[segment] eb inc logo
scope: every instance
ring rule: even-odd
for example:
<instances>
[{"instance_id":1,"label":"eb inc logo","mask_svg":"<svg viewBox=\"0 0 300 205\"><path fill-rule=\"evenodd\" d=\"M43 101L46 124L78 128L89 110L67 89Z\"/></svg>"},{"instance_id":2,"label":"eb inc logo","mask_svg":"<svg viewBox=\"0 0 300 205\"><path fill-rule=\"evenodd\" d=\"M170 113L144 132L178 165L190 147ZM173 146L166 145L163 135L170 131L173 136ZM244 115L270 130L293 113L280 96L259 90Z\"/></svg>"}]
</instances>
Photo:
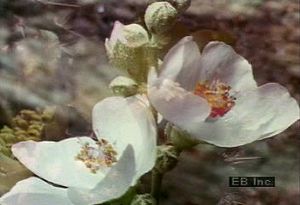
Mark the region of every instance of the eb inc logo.
<instances>
[{"instance_id":1,"label":"eb inc logo","mask_svg":"<svg viewBox=\"0 0 300 205\"><path fill-rule=\"evenodd\" d=\"M230 178L229 176L229 187L275 187L275 177L240 177L234 176L236 177L231 176Z\"/></svg>"}]
</instances>

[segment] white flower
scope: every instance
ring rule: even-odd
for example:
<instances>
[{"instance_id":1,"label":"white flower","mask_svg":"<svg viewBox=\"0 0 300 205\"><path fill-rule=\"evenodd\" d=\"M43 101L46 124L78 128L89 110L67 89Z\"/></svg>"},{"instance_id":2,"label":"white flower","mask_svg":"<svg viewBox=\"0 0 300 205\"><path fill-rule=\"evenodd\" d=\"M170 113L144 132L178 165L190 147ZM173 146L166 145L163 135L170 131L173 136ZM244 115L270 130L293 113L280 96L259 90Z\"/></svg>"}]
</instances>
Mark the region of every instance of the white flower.
<instances>
[{"instance_id":1,"label":"white flower","mask_svg":"<svg viewBox=\"0 0 300 205\"><path fill-rule=\"evenodd\" d=\"M253 77L251 65L243 57L239 55L229 46L221 42L211 42L206 46L201 55L196 44L191 37L185 37L172 48L166 56L158 74L152 69L148 77L149 88L148 93L150 101L155 108L161 113L164 118L190 134L193 138L206 141L215 145L225 147L233 147L242 145L273 136L283 131L299 119L299 107L295 99L290 96L286 88L276 83L270 83L257 87L256 83Z\"/></svg>"},{"instance_id":2,"label":"white flower","mask_svg":"<svg viewBox=\"0 0 300 205\"><path fill-rule=\"evenodd\" d=\"M88 137L81 137L66 139L59 142L52 142L46 141L40 142L28 141L15 144L12 149L16 158L35 174L41 178L64 187L55 187L38 178L32 177L17 183L10 192L0 198L0 205L85 205L98 204L113 199L118 198L126 192L130 186L134 185L139 178L153 167L156 159L156 131L155 122L149 108L136 97L134 96L129 98L115 97L107 98L94 106L93 113L93 128L98 140L96 141Z\"/></svg>"}]
</instances>

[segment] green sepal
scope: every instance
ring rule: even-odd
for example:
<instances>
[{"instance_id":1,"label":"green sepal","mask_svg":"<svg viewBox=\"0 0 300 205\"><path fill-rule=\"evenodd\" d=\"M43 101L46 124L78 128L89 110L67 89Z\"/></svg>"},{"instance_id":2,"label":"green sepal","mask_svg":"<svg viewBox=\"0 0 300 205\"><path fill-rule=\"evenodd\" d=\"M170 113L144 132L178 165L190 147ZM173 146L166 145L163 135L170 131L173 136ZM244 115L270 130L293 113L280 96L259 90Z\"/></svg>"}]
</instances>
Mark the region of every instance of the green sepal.
<instances>
[{"instance_id":1,"label":"green sepal","mask_svg":"<svg viewBox=\"0 0 300 205\"><path fill-rule=\"evenodd\" d=\"M140 195L136 195L133 199L130 205L155 205L157 204L156 201L151 194L144 194Z\"/></svg>"},{"instance_id":2,"label":"green sepal","mask_svg":"<svg viewBox=\"0 0 300 205\"><path fill-rule=\"evenodd\" d=\"M173 125L167 124L166 129L166 134L172 143L176 148L178 150L184 150L189 149L199 144L200 142L200 141L193 138L185 131L181 130L175 126Z\"/></svg>"},{"instance_id":3,"label":"green sepal","mask_svg":"<svg viewBox=\"0 0 300 205\"><path fill-rule=\"evenodd\" d=\"M114 199L110 201L106 202L100 205L130 205L131 203L131 202L137 193L135 185L134 187L130 187L126 193L122 196L120 198Z\"/></svg>"},{"instance_id":4,"label":"green sepal","mask_svg":"<svg viewBox=\"0 0 300 205\"><path fill-rule=\"evenodd\" d=\"M174 146L170 145L161 145L159 146L158 147L157 154L157 158L156 163L154 168L155 170L156 171L162 174L167 172L173 169L177 164L180 153Z\"/></svg>"}]
</instances>

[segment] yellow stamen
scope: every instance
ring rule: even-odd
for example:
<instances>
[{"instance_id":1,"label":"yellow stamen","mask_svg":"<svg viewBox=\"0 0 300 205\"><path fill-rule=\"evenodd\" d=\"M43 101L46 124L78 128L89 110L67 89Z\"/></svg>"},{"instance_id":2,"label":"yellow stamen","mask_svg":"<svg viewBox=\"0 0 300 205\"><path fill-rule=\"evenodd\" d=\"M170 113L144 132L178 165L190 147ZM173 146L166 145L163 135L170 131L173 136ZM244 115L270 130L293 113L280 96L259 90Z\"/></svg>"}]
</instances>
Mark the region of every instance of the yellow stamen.
<instances>
[{"instance_id":1,"label":"yellow stamen","mask_svg":"<svg viewBox=\"0 0 300 205\"><path fill-rule=\"evenodd\" d=\"M96 173L102 168L107 167L111 167L116 161L117 163L117 153L114 149L112 145L102 138L101 140L97 141L96 143L97 147L93 146L89 146L91 145L89 143L85 143L82 147L79 153L75 158L77 160L82 161L85 165L92 173Z\"/></svg>"},{"instance_id":2,"label":"yellow stamen","mask_svg":"<svg viewBox=\"0 0 300 205\"><path fill-rule=\"evenodd\" d=\"M202 83L198 83L195 88L194 93L194 94L202 97L206 99L209 105L211 106L211 110L210 117L224 116L235 104L234 100L236 99L230 95L230 93L231 87L219 81L215 81L209 85L208 82Z\"/></svg>"}]
</instances>

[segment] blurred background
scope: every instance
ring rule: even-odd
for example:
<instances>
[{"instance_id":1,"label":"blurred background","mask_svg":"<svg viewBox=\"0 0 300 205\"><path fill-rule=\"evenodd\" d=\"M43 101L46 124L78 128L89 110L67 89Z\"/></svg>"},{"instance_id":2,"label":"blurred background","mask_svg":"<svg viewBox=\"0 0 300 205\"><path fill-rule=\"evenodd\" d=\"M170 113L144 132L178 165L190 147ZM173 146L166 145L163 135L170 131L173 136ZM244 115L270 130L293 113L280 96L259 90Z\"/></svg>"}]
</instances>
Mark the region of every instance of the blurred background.
<instances>
[{"instance_id":1,"label":"blurred background","mask_svg":"<svg viewBox=\"0 0 300 205\"><path fill-rule=\"evenodd\" d=\"M12 158L9 147L12 143L23 139L50 140L91 133L90 124L91 109L96 102L112 94L108 87L109 81L123 72L109 65L104 48L104 39L110 35L114 21L118 20L125 24L136 22L141 23L148 0L0 0L0 152L0 196L17 180L30 174L20 168ZM178 167L166 175L163 184L162 205L240 205L300 205L300 136L299 121L285 132L274 138L234 149L225 149L203 144L188 152L182 154ZM294 98L300 101L300 5L298 0L192 0L192 6L179 18L179 22L174 29L174 43L184 35L193 34L201 47L211 40L222 40L231 45L253 65L254 75L259 85L269 82L276 82L286 86ZM228 176L276 176L276 188L228 188Z\"/></svg>"}]
</instances>

